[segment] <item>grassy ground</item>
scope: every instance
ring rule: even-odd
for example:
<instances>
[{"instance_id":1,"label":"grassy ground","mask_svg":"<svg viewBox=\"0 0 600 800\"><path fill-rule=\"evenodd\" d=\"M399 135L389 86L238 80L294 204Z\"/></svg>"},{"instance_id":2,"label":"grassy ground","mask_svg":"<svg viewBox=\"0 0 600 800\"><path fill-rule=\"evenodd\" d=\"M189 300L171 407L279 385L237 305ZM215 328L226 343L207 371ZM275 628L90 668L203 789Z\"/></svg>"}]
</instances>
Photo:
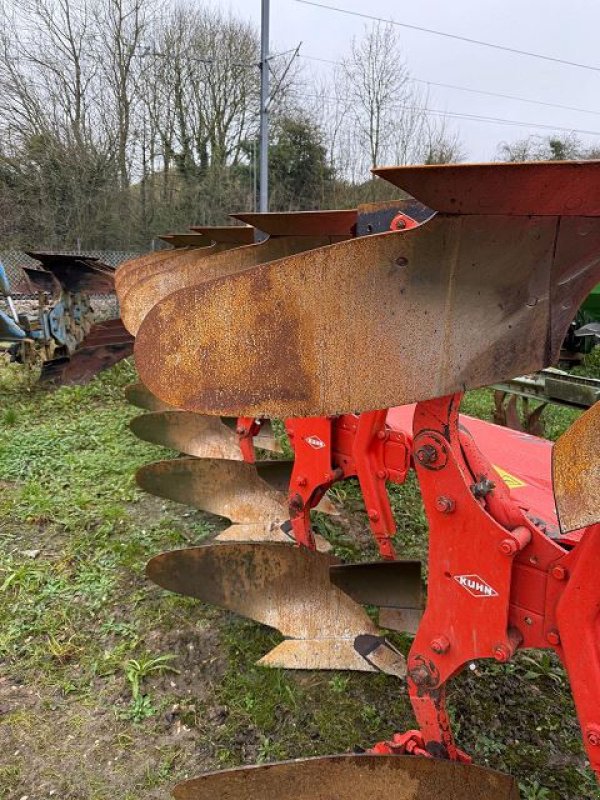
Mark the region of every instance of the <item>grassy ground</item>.
<instances>
[{"instance_id":1,"label":"grassy ground","mask_svg":"<svg viewBox=\"0 0 600 800\"><path fill-rule=\"evenodd\" d=\"M253 663L279 640L276 633L229 614L165 592L143 579L147 558L164 550L205 541L220 527L217 519L140 494L133 483L134 468L161 456L165 452L132 438L126 424L135 413L122 399L122 387L134 378L132 367L125 362L88 385L53 392L23 391L23 373L12 367L0 368L0 798L4 800L60 798L64 800L137 800L168 797L175 780L210 769L258 761L342 751L370 743L414 724L403 686L387 676L286 672L257 668ZM582 754L579 731L564 673L553 655L523 654L507 667L485 662L453 681L449 702L460 744L480 763L511 771L520 780L523 799L565 800L600 797ZM411 480L392 494L404 554L425 556L426 524L416 485ZM345 511L338 522L321 517L317 524L341 555L357 556L353 531L366 529L366 518L355 487L348 485L336 491ZM491 414L491 395L484 391L468 395L466 409L485 418ZM567 426L572 414L552 408L549 430L555 436Z\"/></svg>"}]
</instances>

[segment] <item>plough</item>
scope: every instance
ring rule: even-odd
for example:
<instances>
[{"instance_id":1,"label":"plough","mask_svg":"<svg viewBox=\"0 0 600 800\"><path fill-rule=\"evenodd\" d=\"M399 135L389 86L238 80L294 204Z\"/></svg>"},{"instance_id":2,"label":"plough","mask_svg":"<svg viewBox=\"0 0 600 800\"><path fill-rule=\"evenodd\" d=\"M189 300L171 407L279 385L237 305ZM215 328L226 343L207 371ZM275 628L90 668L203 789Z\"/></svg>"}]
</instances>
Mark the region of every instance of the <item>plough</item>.
<instances>
[{"instance_id":1,"label":"plough","mask_svg":"<svg viewBox=\"0 0 600 800\"><path fill-rule=\"evenodd\" d=\"M133 338L127 332L118 318L96 323L91 301L92 294L106 294L114 292L114 269L94 258L45 252L34 252L28 254L40 262L42 269L23 268L32 292L37 296L38 310L36 320L17 312L4 269L0 264L0 291L8 304L8 313L0 311L0 341L6 345L13 361L30 365L41 363L40 382L48 384L66 384L85 383L98 373L132 354Z\"/></svg>"},{"instance_id":2,"label":"plough","mask_svg":"<svg viewBox=\"0 0 600 800\"><path fill-rule=\"evenodd\" d=\"M136 337L135 354L140 377L151 394L177 413L255 419L283 418L296 455L289 478L286 520L275 515L274 532L287 534L290 544L265 539L220 543L157 555L148 566L148 576L164 588L223 606L279 629L287 638L261 662L273 666L378 670L405 677L418 728L369 747L366 753L209 774L176 787L177 798L300 797L481 798L517 798L517 788L511 778L475 767L455 743L446 707L445 686L464 666L482 657L506 663L521 648L552 648L568 673L590 765L600 775L600 653L598 649L600 513L600 404L594 404L554 446L542 442L530 465L536 485L531 487L508 462L534 450L532 437L504 430L485 443L492 426L458 417L462 392L551 366L578 307L600 278L600 162L386 168L375 172L418 199L410 214L405 203L347 213L346 228L331 233L332 220L315 214L303 237L293 234L294 216L274 215L270 239L222 252L130 267L119 292L124 322ZM331 485L356 475L383 562L342 565L317 550L308 515ZM395 531L385 484L403 481L412 468L418 480L429 526L428 592L423 611L418 563L397 560L390 541ZM382 628L416 632L406 661L386 640ZM379 627L361 614L363 603L380 608ZM179 496L191 503L203 491L197 482ZM222 464L260 471L242 460L227 460ZM206 473L219 461L196 459ZM267 231L267 221L244 219Z\"/></svg>"}]
</instances>

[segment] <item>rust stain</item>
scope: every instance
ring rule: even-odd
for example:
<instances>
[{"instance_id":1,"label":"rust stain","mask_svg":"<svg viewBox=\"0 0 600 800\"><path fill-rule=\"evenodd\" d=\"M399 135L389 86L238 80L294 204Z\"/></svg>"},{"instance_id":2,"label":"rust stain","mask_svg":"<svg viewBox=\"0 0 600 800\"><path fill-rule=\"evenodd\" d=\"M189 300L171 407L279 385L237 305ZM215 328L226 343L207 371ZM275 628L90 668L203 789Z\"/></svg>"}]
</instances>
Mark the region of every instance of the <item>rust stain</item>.
<instances>
[{"instance_id":1,"label":"rust stain","mask_svg":"<svg viewBox=\"0 0 600 800\"><path fill-rule=\"evenodd\" d=\"M293 212L243 213L231 214L233 218L240 220L272 236L331 236L348 238L352 236L357 217L357 209L343 210L311 211Z\"/></svg>"},{"instance_id":2,"label":"rust stain","mask_svg":"<svg viewBox=\"0 0 600 800\"><path fill-rule=\"evenodd\" d=\"M209 417L179 410L167 410L144 414L131 420L129 424L132 431L138 438L197 458L212 458L238 460L243 460L235 430L223 423L219 417Z\"/></svg>"},{"instance_id":3,"label":"rust stain","mask_svg":"<svg viewBox=\"0 0 600 800\"><path fill-rule=\"evenodd\" d=\"M561 528L564 532L575 530L600 522L600 402L599 401L581 416L555 444L553 450L553 485L559 520Z\"/></svg>"},{"instance_id":4,"label":"rust stain","mask_svg":"<svg viewBox=\"0 0 600 800\"><path fill-rule=\"evenodd\" d=\"M287 497L281 486L280 472L287 467L287 483L291 474L291 464L277 462L274 468L267 461L255 465L236 460L225 460L221 458L179 458L157 462L141 467L136 474L136 482L145 491L228 519L235 523L282 523L288 518ZM270 476L275 470L275 480Z\"/></svg>"},{"instance_id":5,"label":"rust stain","mask_svg":"<svg viewBox=\"0 0 600 800\"><path fill-rule=\"evenodd\" d=\"M414 756L374 756L366 755L337 755L240 768L209 773L175 786L174 795L176 800L237 800L244 798L267 800L320 800L332 798L352 800L440 800L445 797L454 800L519 800L518 786L510 776L477 766L442 760L418 758Z\"/></svg>"},{"instance_id":6,"label":"rust stain","mask_svg":"<svg viewBox=\"0 0 600 800\"><path fill-rule=\"evenodd\" d=\"M122 317L128 329L135 336L142 321L153 306L176 291L186 288L191 288L204 281L214 279L220 276L230 275L253 266L327 244L329 238L304 236L273 238L261 243L236 248L210 256L204 256L201 251L195 251L169 264L162 264L154 274L142 276L128 291L118 291Z\"/></svg>"},{"instance_id":7,"label":"rust stain","mask_svg":"<svg viewBox=\"0 0 600 800\"><path fill-rule=\"evenodd\" d=\"M376 667L361 656L354 646L357 637L367 635L378 638L377 665L381 671L396 675L400 673L403 659L383 638L379 638L377 629L362 607L330 582L328 568L338 560L326 554L275 542L222 543L165 553L151 560L147 567L148 577L164 588L237 613L278 630L286 637L291 637L261 659L260 664L298 669L351 669L361 671L375 671Z\"/></svg>"},{"instance_id":8,"label":"rust stain","mask_svg":"<svg viewBox=\"0 0 600 800\"><path fill-rule=\"evenodd\" d=\"M549 365L549 338L556 328L556 304L562 302L553 291L555 243L561 246L562 227L554 217L471 216L459 218L439 214L430 221L410 231L373 235L304 252L177 292L156 303L139 329L135 352L140 375L154 393L169 404L199 413L274 417L323 415L380 408L447 395L465 388L486 385ZM600 279L600 262L591 266L588 278Z\"/></svg>"}]
</instances>

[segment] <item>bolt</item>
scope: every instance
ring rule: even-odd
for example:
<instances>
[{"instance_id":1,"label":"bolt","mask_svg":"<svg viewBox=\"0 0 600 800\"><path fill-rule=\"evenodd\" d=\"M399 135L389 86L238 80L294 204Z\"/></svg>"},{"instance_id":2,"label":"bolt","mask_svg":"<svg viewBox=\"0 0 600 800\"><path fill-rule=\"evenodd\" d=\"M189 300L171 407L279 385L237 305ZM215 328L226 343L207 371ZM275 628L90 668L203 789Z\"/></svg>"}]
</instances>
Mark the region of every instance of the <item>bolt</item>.
<instances>
[{"instance_id":1,"label":"bolt","mask_svg":"<svg viewBox=\"0 0 600 800\"><path fill-rule=\"evenodd\" d=\"M440 655L444 654L448 651L450 647L450 643L447 637L443 635L440 635L432 640L430 644L431 650L435 653Z\"/></svg>"},{"instance_id":2,"label":"bolt","mask_svg":"<svg viewBox=\"0 0 600 800\"><path fill-rule=\"evenodd\" d=\"M368 513L368 517L371 521L376 522L380 519L379 513L375 510L370 510Z\"/></svg>"},{"instance_id":3,"label":"bolt","mask_svg":"<svg viewBox=\"0 0 600 800\"><path fill-rule=\"evenodd\" d=\"M448 514L453 512L455 509L455 502L452 498L445 496L438 496L435 502L436 508L439 512Z\"/></svg>"},{"instance_id":4,"label":"bolt","mask_svg":"<svg viewBox=\"0 0 600 800\"><path fill-rule=\"evenodd\" d=\"M402 230L406 228L406 221L400 216L393 220L393 229L398 230Z\"/></svg>"},{"instance_id":5,"label":"bolt","mask_svg":"<svg viewBox=\"0 0 600 800\"><path fill-rule=\"evenodd\" d=\"M377 477L382 480L387 478L388 476L388 474L386 470L382 469L377 471Z\"/></svg>"},{"instance_id":6,"label":"bolt","mask_svg":"<svg viewBox=\"0 0 600 800\"><path fill-rule=\"evenodd\" d=\"M386 437L386 431L383 429L382 429L377 432L377 438L381 440L385 439Z\"/></svg>"},{"instance_id":7,"label":"bolt","mask_svg":"<svg viewBox=\"0 0 600 800\"><path fill-rule=\"evenodd\" d=\"M556 646L560 644L560 637L559 633L555 630L549 630L546 636L547 641L552 645Z\"/></svg>"},{"instance_id":8,"label":"bolt","mask_svg":"<svg viewBox=\"0 0 600 800\"><path fill-rule=\"evenodd\" d=\"M507 538L502 541L499 546L500 552L505 555L510 556L515 555L518 551L518 546L516 542L512 539Z\"/></svg>"},{"instance_id":9,"label":"bolt","mask_svg":"<svg viewBox=\"0 0 600 800\"><path fill-rule=\"evenodd\" d=\"M438 454L436 448L430 444L426 444L418 450L416 454L417 459L422 465L426 466L436 462L438 458Z\"/></svg>"},{"instance_id":10,"label":"bolt","mask_svg":"<svg viewBox=\"0 0 600 800\"><path fill-rule=\"evenodd\" d=\"M552 568L551 573L552 577L559 581L564 581L567 577L567 570L561 565L557 565Z\"/></svg>"},{"instance_id":11,"label":"bolt","mask_svg":"<svg viewBox=\"0 0 600 800\"><path fill-rule=\"evenodd\" d=\"M298 485L303 487L307 485L308 481L306 477L304 476L299 476L297 479L297 483Z\"/></svg>"},{"instance_id":12,"label":"bolt","mask_svg":"<svg viewBox=\"0 0 600 800\"><path fill-rule=\"evenodd\" d=\"M509 660L511 656L511 652L509 648L504 644L499 644L494 647L493 652L494 658L498 661L503 663Z\"/></svg>"},{"instance_id":13,"label":"bolt","mask_svg":"<svg viewBox=\"0 0 600 800\"><path fill-rule=\"evenodd\" d=\"M471 491L476 499L484 499L488 494L494 490L495 486L494 482L481 475L478 481L470 487Z\"/></svg>"},{"instance_id":14,"label":"bolt","mask_svg":"<svg viewBox=\"0 0 600 800\"><path fill-rule=\"evenodd\" d=\"M430 677L430 672L425 665L421 664L420 666L414 668L410 671L409 675L412 680L417 686L425 684L429 681Z\"/></svg>"},{"instance_id":15,"label":"bolt","mask_svg":"<svg viewBox=\"0 0 600 800\"><path fill-rule=\"evenodd\" d=\"M241 436L246 434L246 428L242 426L238 426L236 429L236 433Z\"/></svg>"},{"instance_id":16,"label":"bolt","mask_svg":"<svg viewBox=\"0 0 600 800\"><path fill-rule=\"evenodd\" d=\"M588 743L593 746L600 746L600 726L596 724L589 724L586 729L586 738Z\"/></svg>"},{"instance_id":17,"label":"bolt","mask_svg":"<svg viewBox=\"0 0 600 800\"><path fill-rule=\"evenodd\" d=\"M397 258L395 262L397 266L402 267L404 267L408 265L408 259L405 257L403 257L402 256Z\"/></svg>"}]
</instances>

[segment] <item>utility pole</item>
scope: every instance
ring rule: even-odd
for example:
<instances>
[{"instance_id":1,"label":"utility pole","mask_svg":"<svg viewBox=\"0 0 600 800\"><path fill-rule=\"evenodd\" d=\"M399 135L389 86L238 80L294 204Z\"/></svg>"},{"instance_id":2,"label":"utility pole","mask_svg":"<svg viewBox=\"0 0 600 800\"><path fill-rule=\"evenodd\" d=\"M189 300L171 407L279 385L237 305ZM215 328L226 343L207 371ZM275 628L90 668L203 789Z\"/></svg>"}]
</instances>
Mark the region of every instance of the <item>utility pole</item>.
<instances>
[{"instance_id":1,"label":"utility pole","mask_svg":"<svg viewBox=\"0 0 600 800\"><path fill-rule=\"evenodd\" d=\"M259 212L265 212L269 211L268 172L269 122L268 115L269 93L269 26L270 0L261 0L261 59L260 63L261 77L260 106L260 181Z\"/></svg>"}]
</instances>

